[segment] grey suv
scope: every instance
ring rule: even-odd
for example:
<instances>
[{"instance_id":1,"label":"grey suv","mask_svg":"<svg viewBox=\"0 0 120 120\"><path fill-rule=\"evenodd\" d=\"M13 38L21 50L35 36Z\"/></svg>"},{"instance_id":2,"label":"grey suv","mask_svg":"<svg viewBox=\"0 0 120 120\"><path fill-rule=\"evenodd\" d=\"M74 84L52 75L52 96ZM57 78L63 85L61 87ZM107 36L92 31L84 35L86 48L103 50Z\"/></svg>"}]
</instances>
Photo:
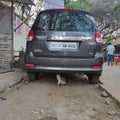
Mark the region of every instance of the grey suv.
<instances>
[{"instance_id":1,"label":"grey suv","mask_svg":"<svg viewBox=\"0 0 120 120\"><path fill-rule=\"evenodd\" d=\"M46 72L67 73L72 73L74 72L79 73L83 73L87 75L90 82L90 83L94 84L98 83L100 75L101 75L102 71L103 58L102 47L102 41L101 34L98 32L94 18L90 13L83 11L71 9L52 9L48 10L45 10L40 12L35 21L30 31L27 38L27 42L25 58L25 68L30 80L34 80L38 73L41 72Z\"/></svg>"}]
</instances>

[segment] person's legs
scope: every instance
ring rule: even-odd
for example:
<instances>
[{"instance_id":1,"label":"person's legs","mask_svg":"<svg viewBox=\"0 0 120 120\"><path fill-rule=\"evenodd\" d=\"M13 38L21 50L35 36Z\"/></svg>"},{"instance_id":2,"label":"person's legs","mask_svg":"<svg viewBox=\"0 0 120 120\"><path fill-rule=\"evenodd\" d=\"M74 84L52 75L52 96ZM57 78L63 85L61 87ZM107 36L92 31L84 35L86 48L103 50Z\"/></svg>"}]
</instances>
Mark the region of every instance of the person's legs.
<instances>
[{"instance_id":1,"label":"person's legs","mask_svg":"<svg viewBox=\"0 0 120 120\"><path fill-rule=\"evenodd\" d=\"M110 64L110 55L107 55L107 60L109 66Z\"/></svg>"},{"instance_id":2,"label":"person's legs","mask_svg":"<svg viewBox=\"0 0 120 120\"><path fill-rule=\"evenodd\" d=\"M113 65L114 60L114 56L112 54L111 56L111 65Z\"/></svg>"}]
</instances>

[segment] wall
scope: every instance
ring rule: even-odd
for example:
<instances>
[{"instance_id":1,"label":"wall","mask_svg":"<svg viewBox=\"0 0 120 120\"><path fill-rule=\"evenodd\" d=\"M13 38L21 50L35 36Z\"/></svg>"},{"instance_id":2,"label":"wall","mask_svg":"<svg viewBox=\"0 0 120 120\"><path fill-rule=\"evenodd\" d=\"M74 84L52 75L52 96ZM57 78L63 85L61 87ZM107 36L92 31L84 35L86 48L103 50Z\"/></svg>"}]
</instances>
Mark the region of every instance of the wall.
<instances>
[{"instance_id":1,"label":"wall","mask_svg":"<svg viewBox=\"0 0 120 120\"><path fill-rule=\"evenodd\" d=\"M4 8L0 8L0 68L10 68L10 63L12 59L12 44L13 40L12 35L11 20L11 8L5 7Z\"/></svg>"},{"instance_id":2,"label":"wall","mask_svg":"<svg viewBox=\"0 0 120 120\"><path fill-rule=\"evenodd\" d=\"M14 42L13 47L14 45L13 49L14 47L14 51L19 51L23 48L26 49L26 38L28 34L29 28L25 23L23 24L22 25L22 26L18 28L16 32L14 32ZM15 22L14 20L15 25L14 25L16 29L22 22L22 21L19 17L15 16Z\"/></svg>"}]
</instances>

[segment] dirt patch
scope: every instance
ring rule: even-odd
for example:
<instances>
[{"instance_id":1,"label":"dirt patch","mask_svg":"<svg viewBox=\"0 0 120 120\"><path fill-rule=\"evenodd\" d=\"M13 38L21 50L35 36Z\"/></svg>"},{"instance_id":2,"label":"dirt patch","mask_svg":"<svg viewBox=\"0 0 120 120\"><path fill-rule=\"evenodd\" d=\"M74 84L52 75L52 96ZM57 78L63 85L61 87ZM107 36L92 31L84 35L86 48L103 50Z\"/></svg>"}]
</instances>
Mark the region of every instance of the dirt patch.
<instances>
[{"instance_id":1,"label":"dirt patch","mask_svg":"<svg viewBox=\"0 0 120 120\"><path fill-rule=\"evenodd\" d=\"M106 104L106 102L105 98L101 96L101 90L99 89L99 85L93 85L89 84L86 78L79 77L73 74L69 75L67 75L67 81L68 81L67 85L61 86L57 86L57 83L56 78L54 74L44 74L40 75L38 80L33 82L30 82L26 85L22 85L19 89L15 89L2 94L6 99L5 101L0 100L0 119L3 120L40 120L92 120L119 120L120 118L120 111L119 106L113 101L109 103L111 104Z\"/></svg>"}]
</instances>

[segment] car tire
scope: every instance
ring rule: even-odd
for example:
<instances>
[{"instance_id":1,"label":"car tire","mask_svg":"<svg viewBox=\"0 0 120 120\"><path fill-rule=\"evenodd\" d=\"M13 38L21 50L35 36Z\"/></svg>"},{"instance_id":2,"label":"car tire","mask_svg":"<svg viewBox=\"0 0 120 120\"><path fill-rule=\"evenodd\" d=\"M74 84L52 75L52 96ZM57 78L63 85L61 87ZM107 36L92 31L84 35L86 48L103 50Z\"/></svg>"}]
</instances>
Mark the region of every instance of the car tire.
<instances>
[{"instance_id":1,"label":"car tire","mask_svg":"<svg viewBox=\"0 0 120 120\"><path fill-rule=\"evenodd\" d=\"M88 75L88 79L90 84L95 84L99 83L99 81L100 75L93 74L95 75Z\"/></svg>"},{"instance_id":2,"label":"car tire","mask_svg":"<svg viewBox=\"0 0 120 120\"><path fill-rule=\"evenodd\" d=\"M34 81L38 79L39 73L28 73L28 78L30 81Z\"/></svg>"}]
</instances>

